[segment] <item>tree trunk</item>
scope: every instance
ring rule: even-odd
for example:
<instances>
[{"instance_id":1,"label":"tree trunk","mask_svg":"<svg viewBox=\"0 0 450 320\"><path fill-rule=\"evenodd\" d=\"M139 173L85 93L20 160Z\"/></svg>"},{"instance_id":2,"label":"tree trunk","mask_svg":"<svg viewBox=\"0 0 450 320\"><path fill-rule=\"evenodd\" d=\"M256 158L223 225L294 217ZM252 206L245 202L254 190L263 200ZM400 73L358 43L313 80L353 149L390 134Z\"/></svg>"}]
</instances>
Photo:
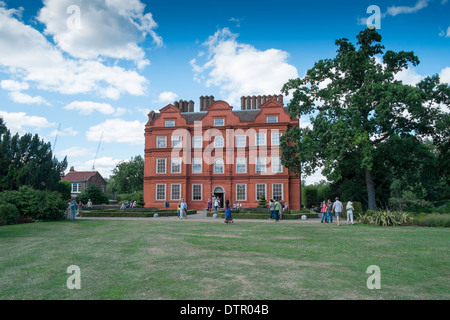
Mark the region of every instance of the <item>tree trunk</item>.
<instances>
[{"instance_id":1,"label":"tree trunk","mask_svg":"<svg viewBox=\"0 0 450 320\"><path fill-rule=\"evenodd\" d=\"M366 168L364 168L365 174L366 183L368 198L368 209L375 210L377 210L375 194L375 188L372 176L372 172Z\"/></svg>"}]
</instances>

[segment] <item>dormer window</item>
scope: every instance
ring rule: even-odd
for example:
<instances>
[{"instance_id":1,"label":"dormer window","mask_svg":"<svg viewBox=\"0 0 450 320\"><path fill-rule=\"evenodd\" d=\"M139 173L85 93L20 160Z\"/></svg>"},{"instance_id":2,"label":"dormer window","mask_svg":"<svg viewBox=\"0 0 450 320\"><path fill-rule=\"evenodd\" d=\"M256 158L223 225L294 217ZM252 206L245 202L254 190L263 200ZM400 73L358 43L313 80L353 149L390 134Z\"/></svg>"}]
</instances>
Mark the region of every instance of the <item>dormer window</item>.
<instances>
[{"instance_id":1,"label":"dormer window","mask_svg":"<svg viewBox=\"0 0 450 320\"><path fill-rule=\"evenodd\" d=\"M225 124L225 119L221 118L216 118L218 119L214 119L214 126L224 126Z\"/></svg>"},{"instance_id":2,"label":"dormer window","mask_svg":"<svg viewBox=\"0 0 450 320\"><path fill-rule=\"evenodd\" d=\"M166 120L165 123L165 127L175 127L175 121L173 120Z\"/></svg>"},{"instance_id":3,"label":"dormer window","mask_svg":"<svg viewBox=\"0 0 450 320\"><path fill-rule=\"evenodd\" d=\"M269 116L266 118L266 122L269 123L278 123L278 117L276 116Z\"/></svg>"}]
</instances>

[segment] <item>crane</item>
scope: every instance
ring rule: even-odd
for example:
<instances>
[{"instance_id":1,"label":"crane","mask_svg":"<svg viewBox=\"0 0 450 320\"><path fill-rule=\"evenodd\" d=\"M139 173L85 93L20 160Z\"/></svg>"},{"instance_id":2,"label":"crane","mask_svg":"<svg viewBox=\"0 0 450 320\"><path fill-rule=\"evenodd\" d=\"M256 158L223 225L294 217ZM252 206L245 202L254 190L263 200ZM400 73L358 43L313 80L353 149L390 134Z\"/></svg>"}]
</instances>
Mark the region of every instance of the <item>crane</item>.
<instances>
[{"instance_id":1,"label":"crane","mask_svg":"<svg viewBox=\"0 0 450 320\"><path fill-rule=\"evenodd\" d=\"M59 131L60 131L61 124L60 122L56 133L54 142L52 152L53 155L54 153L55 147L57 140Z\"/></svg>"},{"instance_id":2,"label":"crane","mask_svg":"<svg viewBox=\"0 0 450 320\"><path fill-rule=\"evenodd\" d=\"M95 155L94 162L93 161L92 171L95 171L95 163L99 150L103 135L103 131L102 131L98 146L97 151Z\"/></svg>"}]
</instances>

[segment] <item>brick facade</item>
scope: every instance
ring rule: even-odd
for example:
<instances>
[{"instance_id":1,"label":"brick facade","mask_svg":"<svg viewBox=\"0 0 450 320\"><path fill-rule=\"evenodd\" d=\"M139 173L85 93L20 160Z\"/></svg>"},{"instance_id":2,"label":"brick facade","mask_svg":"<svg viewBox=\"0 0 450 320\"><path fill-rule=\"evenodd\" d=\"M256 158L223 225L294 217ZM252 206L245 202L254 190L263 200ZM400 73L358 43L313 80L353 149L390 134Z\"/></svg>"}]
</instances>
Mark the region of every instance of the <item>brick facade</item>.
<instances>
[{"instance_id":1,"label":"brick facade","mask_svg":"<svg viewBox=\"0 0 450 320\"><path fill-rule=\"evenodd\" d=\"M166 200L170 203L169 208L176 208L180 198L184 198L190 209L204 209L208 200L215 194L229 200L231 204L239 202L245 207L257 207L259 197L263 192L266 199L279 198L288 203L290 209L300 209L301 186L300 179L283 166L278 165L279 149L278 138L289 127L298 126L298 118L292 120L283 105L282 96L255 96L241 98L241 110L234 111L226 101L214 101L214 97L200 97L200 112L193 112L193 101L180 101L166 106L157 113L151 112L145 130L144 202L146 207L163 208Z\"/></svg>"}]
</instances>

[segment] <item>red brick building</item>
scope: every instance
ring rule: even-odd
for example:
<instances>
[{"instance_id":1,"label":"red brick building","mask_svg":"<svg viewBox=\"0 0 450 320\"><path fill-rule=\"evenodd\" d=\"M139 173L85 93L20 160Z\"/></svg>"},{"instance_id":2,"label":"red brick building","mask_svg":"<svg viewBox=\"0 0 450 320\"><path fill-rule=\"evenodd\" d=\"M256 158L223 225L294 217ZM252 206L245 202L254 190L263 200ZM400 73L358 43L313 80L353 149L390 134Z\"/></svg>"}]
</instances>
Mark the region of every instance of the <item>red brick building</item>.
<instances>
[{"instance_id":1,"label":"red brick building","mask_svg":"<svg viewBox=\"0 0 450 320\"><path fill-rule=\"evenodd\" d=\"M90 185L95 185L101 188L104 194L106 191L106 182L98 171L75 171L72 166L68 174L61 178L62 181L67 181L71 183L71 197L74 198L78 195L82 193Z\"/></svg>"},{"instance_id":2,"label":"red brick building","mask_svg":"<svg viewBox=\"0 0 450 320\"><path fill-rule=\"evenodd\" d=\"M200 97L200 112L194 112L194 101L181 101L165 106L159 113L151 112L145 130L144 202L146 207L163 208L166 201L170 203L169 208L175 208L180 199L184 198L190 209L204 209L208 199L215 195L225 200L229 200L231 204L240 202L243 208L256 207L262 194L268 199L281 199L289 204L290 209L300 209L301 186L300 179L280 164L279 138L287 128L300 125L298 119L290 119L287 109L283 105L283 95L277 96L250 96L241 98L241 110L234 110L226 101L214 101L214 96Z\"/></svg>"}]
</instances>

